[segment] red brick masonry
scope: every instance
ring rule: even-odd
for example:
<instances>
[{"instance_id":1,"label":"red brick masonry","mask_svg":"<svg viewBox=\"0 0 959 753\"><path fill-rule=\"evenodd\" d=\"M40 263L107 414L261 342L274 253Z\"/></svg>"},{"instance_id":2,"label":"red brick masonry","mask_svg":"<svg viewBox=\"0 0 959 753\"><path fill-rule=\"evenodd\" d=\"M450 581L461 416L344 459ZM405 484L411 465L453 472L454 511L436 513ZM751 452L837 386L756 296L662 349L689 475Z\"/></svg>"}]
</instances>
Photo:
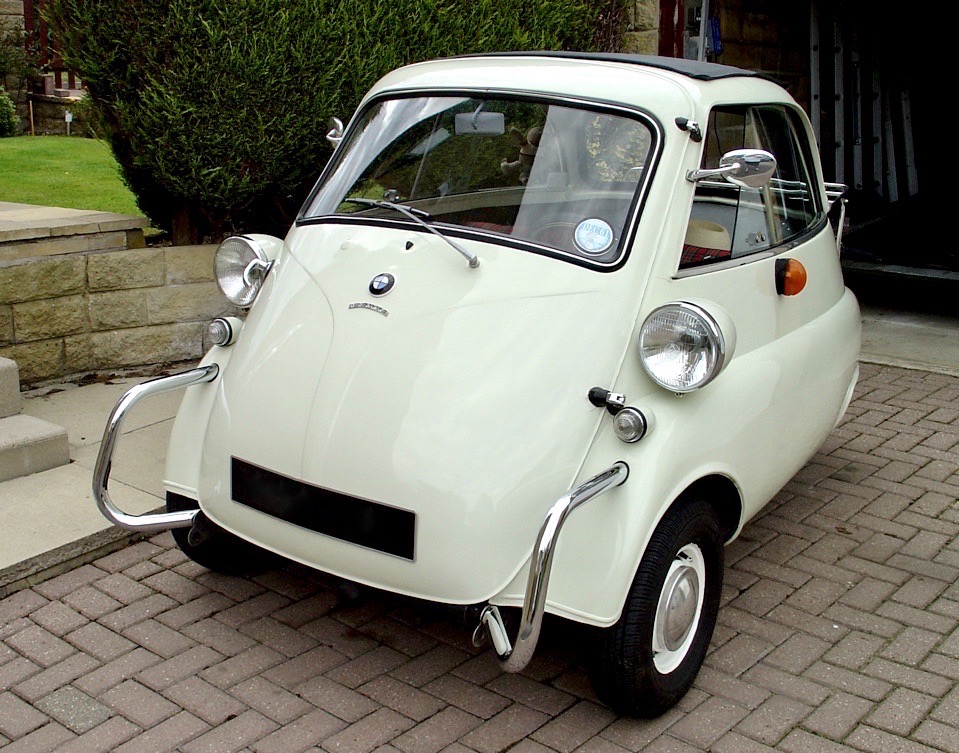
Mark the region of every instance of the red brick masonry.
<instances>
[{"instance_id":1,"label":"red brick masonry","mask_svg":"<svg viewBox=\"0 0 959 753\"><path fill-rule=\"evenodd\" d=\"M168 751L361 753L365 751L515 753L656 751L732 753L862 751L871 753L959 750L959 378L866 364L850 413L815 457L728 550L725 599L710 655L692 691L677 709L650 723L618 718L596 703L576 654L569 650L578 630L559 622L547 623L542 649L526 674L502 675L490 655L470 647L470 628L452 615L406 599L371 593L348 601L327 577L293 566L253 578L219 577L183 559L168 533L134 545L0 601L0 747L6 753L29 751Z\"/></svg>"}]
</instances>

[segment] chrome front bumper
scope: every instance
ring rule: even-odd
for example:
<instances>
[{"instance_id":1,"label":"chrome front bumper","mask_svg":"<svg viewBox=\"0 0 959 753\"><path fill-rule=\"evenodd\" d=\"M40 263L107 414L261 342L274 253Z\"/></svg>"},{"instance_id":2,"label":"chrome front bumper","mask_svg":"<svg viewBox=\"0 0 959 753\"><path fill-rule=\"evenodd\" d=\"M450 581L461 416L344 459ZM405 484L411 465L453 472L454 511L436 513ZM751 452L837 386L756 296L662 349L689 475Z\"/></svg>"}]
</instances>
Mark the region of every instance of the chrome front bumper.
<instances>
[{"instance_id":1,"label":"chrome front bumper","mask_svg":"<svg viewBox=\"0 0 959 753\"><path fill-rule=\"evenodd\" d=\"M567 518L574 510L605 492L624 483L628 476L628 465L617 461L611 467L587 480L558 499L547 512L533 548L519 627L512 642L499 609L492 604L484 607L473 640L488 634L503 670L509 672L518 672L525 668L533 656L540 634L545 608L548 584L558 537ZM123 512L112 503L108 490L112 462L126 415L140 400L153 395L215 380L220 368L214 364L185 372L147 381L128 390L113 409L105 428L93 475L93 494L101 513L115 526L139 532L155 532L192 525L199 510L133 515Z\"/></svg>"},{"instance_id":2,"label":"chrome front bumper","mask_svg":"<svg viewBox=\"0 0 959 753\"><path fill-rule=\"evenodd\" d=\"M553 556L560 531L567 517L572 511L603 493L625 482L628 476L628 466L622 462L616 462L608 469L594 476L560 497L548 511L540 530L532 553L523 607L515 640L511 642L504 621L498 608L487 604L480 616L480 622L474 633L474 642L478 642L485 630L489 637L503 670L513 673L522 671L532 658L540 635Z\"/></svg>"},{"instance_id":3,"label":"chrome front bumper","mask_svg":"<svg viewBox=\"0 0 959 753\"><path fill-rule=\"evenodd\" d=\"M119 527L140 532L155 532L175 528L192 526L197 510L133 515L123 512L113 504L108 491L108 485L112 462L120 436L123 422L127 414L140 400L153 395L214 380L220 371L216 363L169 376L153 379L137 385L125 392L112 411L105 428L93 475L93 494L100 511L110 522Z\"/></svg>"}]
</instances>

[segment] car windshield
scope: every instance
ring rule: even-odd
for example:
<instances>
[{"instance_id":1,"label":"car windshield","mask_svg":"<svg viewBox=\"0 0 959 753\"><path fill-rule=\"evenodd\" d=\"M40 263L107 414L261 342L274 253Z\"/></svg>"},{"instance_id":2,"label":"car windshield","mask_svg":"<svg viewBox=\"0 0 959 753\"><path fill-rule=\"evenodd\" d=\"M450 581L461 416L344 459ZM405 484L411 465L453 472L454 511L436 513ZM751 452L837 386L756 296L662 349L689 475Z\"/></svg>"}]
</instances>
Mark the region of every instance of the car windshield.
<instances>
[{"instance_id":1,"label":"car windshield","mask_svg":"<svg viewBox=\"0 0 959 753\"><path fill-rule=\"evenodd\" d=\"M603 111L520 98L451 96L414 96L375 101L364 110L338 152L336 161L307 205L300 220L323 217L344 220L373 218L386 222L410 222L408 218L381 205L385 201L421 211L440 232L467 237L476 232L503 242L517 241L529 249L599 266L617 265L625 251L625 238L641 189L647 182L655 139L651 124L636 114Z\"/></svg>"}]
</instances>

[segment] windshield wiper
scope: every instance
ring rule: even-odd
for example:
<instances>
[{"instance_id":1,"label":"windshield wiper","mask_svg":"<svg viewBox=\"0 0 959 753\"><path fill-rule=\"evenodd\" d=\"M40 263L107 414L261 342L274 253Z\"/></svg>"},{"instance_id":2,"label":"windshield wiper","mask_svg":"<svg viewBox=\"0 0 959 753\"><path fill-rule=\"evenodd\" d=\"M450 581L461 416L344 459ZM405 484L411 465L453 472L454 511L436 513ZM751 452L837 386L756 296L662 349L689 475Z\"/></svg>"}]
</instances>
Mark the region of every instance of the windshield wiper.
<instances>
[{"instance_id":1,"label":"windshield wiper","mask_svg":"<svg viewBox=\"0 0 959 753\"><path fill-rule=\"evenodd\" d=\"M398 203L382 200L349 197L342 200L346 203L353 203L396 211L424 228L444 241L467 259L471 268L478 268L479 260L476 255L455 242L428 223L433 221L432 215L424 210Z\"/></svg>"}]
</instances>

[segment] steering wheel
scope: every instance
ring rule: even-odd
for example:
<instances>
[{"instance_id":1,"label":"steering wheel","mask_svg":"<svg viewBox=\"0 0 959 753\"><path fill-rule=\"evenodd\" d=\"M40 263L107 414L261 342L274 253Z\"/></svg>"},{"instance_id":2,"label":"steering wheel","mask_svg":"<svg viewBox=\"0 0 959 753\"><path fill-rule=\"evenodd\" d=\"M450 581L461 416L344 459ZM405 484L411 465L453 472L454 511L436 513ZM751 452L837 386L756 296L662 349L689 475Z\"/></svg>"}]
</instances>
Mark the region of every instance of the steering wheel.
<instances>
[{"instance_id":1,"label":"steering wheel","mask_svg":"<svg viewBox=\"0 0 959 753\"><path fill-rule=\"evenodd\" d=\"M575 230L578 223L563 219L559 219L544 223L532 229L528 235L528 239L535 243L559 248L565 251L578 252L573 239Z\"/></svg>"}]
</instances>

